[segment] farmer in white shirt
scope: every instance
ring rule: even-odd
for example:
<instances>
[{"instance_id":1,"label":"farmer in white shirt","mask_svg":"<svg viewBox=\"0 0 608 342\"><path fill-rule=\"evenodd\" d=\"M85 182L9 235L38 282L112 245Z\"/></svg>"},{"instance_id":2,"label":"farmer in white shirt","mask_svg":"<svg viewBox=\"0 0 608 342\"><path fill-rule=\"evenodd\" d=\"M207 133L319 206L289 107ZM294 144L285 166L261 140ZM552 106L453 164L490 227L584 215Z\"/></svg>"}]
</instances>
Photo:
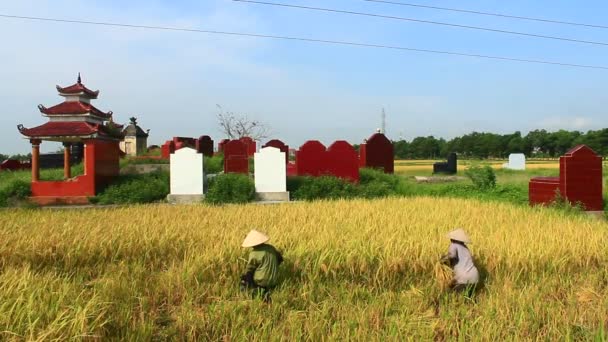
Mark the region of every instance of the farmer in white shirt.
<instances>
[{"instance_id":1,"label":"farmer in white shirt","mask_svg":"<svg viewBox=\"0 0 608 342\"><path fill-rule=\"evenodd\" d=\"M471 253L465 244L471 242L464 230L459 228L449 233L447 236L451 241L447 255L442 257L442 262L446 263L453 269L454 275L452 282L450 284L450 288L454 291L464 291L466 296L470 297L473 293L479 280L479 273L474 264Z\"/></svg>"}]
</instances>

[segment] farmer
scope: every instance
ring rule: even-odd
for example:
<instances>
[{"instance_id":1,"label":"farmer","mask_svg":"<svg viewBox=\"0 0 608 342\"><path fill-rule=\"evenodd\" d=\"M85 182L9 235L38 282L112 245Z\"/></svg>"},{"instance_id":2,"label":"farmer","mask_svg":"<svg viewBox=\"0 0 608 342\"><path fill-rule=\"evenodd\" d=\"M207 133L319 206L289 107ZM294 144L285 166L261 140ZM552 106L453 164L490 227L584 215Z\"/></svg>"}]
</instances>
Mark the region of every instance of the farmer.
<instances>
[{"instance_id":1,"label":"farmer","mask_svg":"<svg viewBox=\"0 0 608 342\"><path fill-rule=\"evenodd\" d=\"M261 296L265 302L270 302L270 290L276 286L278 281L278 270L279 266L283 261L282 255L271 245L265 243L270 239L266 235L254 229L249 232L242 244L244 248L252 247L253 249L250 253L246 268L246 272L241 278L241 290L246 291L251 289L252 297Z\"/></svg>"},{"instance_id":2,"label":"farmer","mask_svg":"<svg viewBox=\"0 0 608 342\"><path fill-rule=\"evenodd\" d=\"M452 291L459 292L463 291L467 297L471 297L476 287L479 280L479 273L473 262L473 259L471 253L465 244L471 242L469 238L463 229L459 228L450 232L447 236L451 241L447 255L443 256L441 260L444 263L448 265L453 269L454 275L449 287Z\"/></svg>"}]
</instances>

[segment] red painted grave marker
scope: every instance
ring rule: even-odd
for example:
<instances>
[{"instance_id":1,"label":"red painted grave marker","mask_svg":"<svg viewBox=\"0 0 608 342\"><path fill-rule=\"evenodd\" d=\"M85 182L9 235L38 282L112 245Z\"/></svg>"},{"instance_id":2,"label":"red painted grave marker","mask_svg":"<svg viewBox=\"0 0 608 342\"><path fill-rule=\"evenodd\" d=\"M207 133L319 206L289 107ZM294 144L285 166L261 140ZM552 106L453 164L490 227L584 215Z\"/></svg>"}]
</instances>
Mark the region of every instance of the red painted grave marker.
<instances>
[{"instance_id":1,"label":"red painted grave marker","mask_svg":"<svg viewBox=\"0 0 608 342\"><path fill-rule=\"evenodd\" d=\"M394 173L394 148L392 143L383 133L375 133L363 144L360 145L360 166L363 167L382 169L385 173Z\"/></svg>"},{"instance_id":2,"label":"red painted grave marker","mask_svg":"<svg viewBox=\"0 0 608 342\"><path fill-rule=\"evenodd\" d=\"M602 188L603 184L602 173L602 158L586 145L578 145L568 151L565 155L560 157L560 173L559 177L536 177L531 179L529 183L529 201L531 205L536 204L548 204L555 200L555 197L558 191L563 198L567 200L572 204L581 203L587 211L603 211L603 199Z\"/></svg>"},{"instance_id":3,"label":"red painted grave marker","mask_svg":"<svg viewBox=\"0 0 608 342\"><path fill-rule=\"evenodd\" d=\"M248 174L249 172L248 154L247 147L242 141L238 140L231 140L224 144L224 173L237 173Z\"/></svg>"},{"instance_id":4,"label":"red painted grave marker","mask_svg":"<svg viewBox=\"0 0 608 342\"><path fill-rule=\"evenodd\" d=\"M343 140L339 140L330 145L326 152L325 160L327 165L326 168L328 174L353 182L359 182L359 159L356 151L349 143Z\"/></svg>"},{"instance_id":5,"label":"red painted grave marker","mask_svg":"<svg viewBox=\"0 0 608 342\"><path fill-rule=\"evenodd\" d=\"M274 139L269 141L262 147L274 147L279 149L280 151L285 153L286 163L288 163L289 159L289 147L280 140L276 139Z\"/></svg>"}]
</instances>

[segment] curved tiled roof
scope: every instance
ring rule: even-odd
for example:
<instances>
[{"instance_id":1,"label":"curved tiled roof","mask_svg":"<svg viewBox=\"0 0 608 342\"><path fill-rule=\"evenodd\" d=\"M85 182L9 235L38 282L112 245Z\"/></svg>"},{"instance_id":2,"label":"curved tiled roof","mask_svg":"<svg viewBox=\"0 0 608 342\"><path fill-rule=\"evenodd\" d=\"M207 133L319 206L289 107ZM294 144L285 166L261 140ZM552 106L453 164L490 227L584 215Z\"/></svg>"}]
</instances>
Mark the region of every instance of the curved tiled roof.
<instances>
[{"instance_id":1,"label":"curved tiled roof","mask_svg":"<svg viewBox=\"0 0 608 342\"><path fill-rule=\"evenodd\" d=\"M126 136L146 137L148 137L148 134L140 127L138 125L130 124L123 130L123 134Z\"/></svg>"},{"instance_id":2,"label":"curved tiled roof","mask_svg":"<svg viewBox=\"0 0 608 342\"><path fill-rule=\"evenodd\" d=\"M75 95L80 94L84 94L88 97L92 99L96 99L97 98L99 94L99 90L95 91L93 91L87 88L83 85L78 83L67 87L61 87L57 85L56 88L61 94Z\"/></svg>"},{"instance_id":3,"label":"curved tiled roof","mask_svg":"<svg viewBox=\"0 0 608 342\"><path fill-rule=\"evenodd\" d=\"M104 119L108 119L112 117L112 111L105 113L101 111L92 105L88 103L78 101L70 102L67 101L52 107L47 108L42 105L37 106L42 113L48 115L69 115L90 114Z\"/></svg>"},{"instance_id":4,"label":"curved tiled roof","mask_svg":"<svg viewBox=\"0 0 608 342\"><path fill-rule=\"evenodd\" d=\"M92 91L82 84L81 79L80 72L77 79L77 83L67 87L61 87L57 85L56 88L61 94L71 95L75 95L80 94L87 95L88 98L92 99L96 99L99 94L99 90L95 91Z\"/></svg>"},{"instance_id":5,"label":"curved tiled roof","mask_svg":"<svg viewBox=\"0 0 608 342\"><path fill-rule=\"evenodd\" d=\"M97 134L101 136L112 137L120 137L114 132L113 132L104 125L94 124L86 122L47 122L46 124L31 128L26 128L21 125L18 126L20 133L25 136L34 138L37 137L48 137L71 136L81 136L85 137Z\"/></svg>"}]
</instances>

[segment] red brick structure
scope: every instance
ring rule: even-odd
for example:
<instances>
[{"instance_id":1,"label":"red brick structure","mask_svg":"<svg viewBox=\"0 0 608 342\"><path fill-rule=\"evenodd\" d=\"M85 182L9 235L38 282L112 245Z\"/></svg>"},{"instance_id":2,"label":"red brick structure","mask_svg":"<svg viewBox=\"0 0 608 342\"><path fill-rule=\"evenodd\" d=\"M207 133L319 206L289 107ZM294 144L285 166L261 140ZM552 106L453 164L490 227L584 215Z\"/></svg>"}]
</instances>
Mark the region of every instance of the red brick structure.
<instances>
[{"instance_id":1,"label":"red brick structure","mask_svg":"<svg viewBox=\"0 0 608 342\"><path fill-rule=\"evenodd\" d=\"M268 147L274 147L285 153L286 163L290 162L289 161L289 146L284 143L280 140L276 139L275 139L268 141L264 146L263 144L263 148Z\"/></svg>"},{"instance_id":2,"label":"red brick structure","mask_svg":"<svg viewBox=\"0 0 608 342\"><path fill-rule=\"evenodd\" d=\"M199 137L196 142L196 149L198 153L202 153L203 155L208 157L212 157L214 152L214 142L211 138L211 137L207 135L204 135Z\"/></svg>"},{"instance_id":3,"label":"red brick structure","mask_svg":"<svg viewBox=\"0 0 608 342\"><path fill-rule=\"evenodd\" d=\"M325 161L327 165L327 173L339 178L341 178L353 182L359 182L359 159L356 151L349 143L343 140L339 140L330 145L326 152Z\"/></svg>"},{"instance_id":4,"label":"red brick structure","mask_svg":"<svg viewBox=\"0 0 608 342\"><path fill-rule=\"evenodd\" d=\"M88 197L94 196L110 181L119 174L119 143L122 138L121 130L122 126L114 124L112 120L112 112L103 112L91 105L90 101L97 98L99 91L91 91L83 85L79 74L76 84L65 88L57 86L58 93L66 99L63 103L49 108L39 105L39 109L43 115L50 119L46 124L31 128L25 128L22 124L18 126L20 133L29 139L32 146L32 153L31 166L32 171L31 200L41 205L54 204L83 204L88 203ZM40 152L39 147L42 141L51 141L62 142L64 146L64 181L41 181L39 175L39 160ZM70 146L76 143L84 143L84 175L72 178L70 168Z\"/></svg>"},{"instance_id":5,"label":"red brick structure","mask_svg":"<svg viewBox=\"0 0 608 342\"><path fill-rule=\"evenodd\" d=\"M570 150L563 156L560 157L560 173L559 177L536 177L531 179L529 183L529 199L530 205L541 204L548 204L555 200L557 193L572 204L582 203L586 211L603 211L603 198L602 189L603 185L602 164L602 158L595 153L592 149L585 145L578 145Z\"/></svg>"},{"instance_id":6,"label":"red brick structure","mask_svg":"<svg viewBox=\"0 0 608 342\"><path fill-rule=\"evenodd\" d=\"M241 137L239 140L245 144L247 148L247 152L249 157L253 157L257 149L257 144L252 138L248 137Z\"/></svg>"},{"instance_id":7,"label":"red brick structure","mask_svg":"<svg viewBox=\"0 0 608 342\"><path fill-rule=\"evenodd\" d=\"M231 140L224 144L224 173L236 173L249 174L249 162L247 146L242 141L238 140Z\"/></svg>"},{"instance_id":8,"label":"red brick structure","mask_svg":"<svg viewBox=\"0 0 608 342\"><path fill-rule=\"evenodd\" d=\"M360 146L359 155L360 167L365 168L373 168L382 169L385 173L394 174L394 149L393 144L383 133L375 133Z\"/></svg>"}]
</instances>

